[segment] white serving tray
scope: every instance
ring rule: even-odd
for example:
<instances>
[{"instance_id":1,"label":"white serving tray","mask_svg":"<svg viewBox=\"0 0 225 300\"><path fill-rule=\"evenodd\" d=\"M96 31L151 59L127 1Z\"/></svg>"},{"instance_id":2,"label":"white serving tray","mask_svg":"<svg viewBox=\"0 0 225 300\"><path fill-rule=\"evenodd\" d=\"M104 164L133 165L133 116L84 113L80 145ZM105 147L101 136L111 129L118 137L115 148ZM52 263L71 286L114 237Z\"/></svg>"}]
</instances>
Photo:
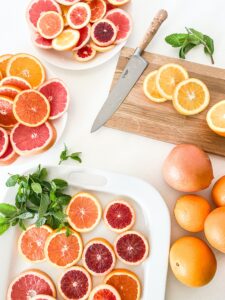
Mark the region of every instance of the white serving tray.
<instances>
[{"instance_id":1,"label":"white serving tray","mask_svg":"<svg viewBox=\"0 0 225 300\"><path fill-rule=\"evenodd\" d=\"M141 266L135 267L130 267L118 262L116 267L130 269L137 273L141 280L143 288L142 300L163 300L165 297L165 293L168 263L168 257L170 241L170 214L164 201L157 190L148 183L139 179L120 174L96 170L79 168L72 166L67 165L54 167L52 166L47 167L49 171L49 178L62 178L68 181L70 186L68 193L74 194L78 191L87 190L97 195L104 209L108 202L120 196L131 202L135 209L137 219L134 228L144 233L148 239L150 244L150 253L149 257ZM0 292L0 299L6 299L6 293L8 286L12 279L22 271L31 268L35 268L40 269L47 272L56 283L62 271L58 269L46 262L35 264L31 264L27 262L18 254L17 247L17 241L21 230L12 228L0 238L0 255L1 269ZM117 235L108 230L102 221L93 232L81 235L85 243L91 238L100 236L104 237L112 243ZM9 188L5 196L0 201L5 202L14 203L16 188ZM103 278L94 279L94 285L101 282ZM26 172L30 173L33 169Z\"/></svg>"}]
</instances>

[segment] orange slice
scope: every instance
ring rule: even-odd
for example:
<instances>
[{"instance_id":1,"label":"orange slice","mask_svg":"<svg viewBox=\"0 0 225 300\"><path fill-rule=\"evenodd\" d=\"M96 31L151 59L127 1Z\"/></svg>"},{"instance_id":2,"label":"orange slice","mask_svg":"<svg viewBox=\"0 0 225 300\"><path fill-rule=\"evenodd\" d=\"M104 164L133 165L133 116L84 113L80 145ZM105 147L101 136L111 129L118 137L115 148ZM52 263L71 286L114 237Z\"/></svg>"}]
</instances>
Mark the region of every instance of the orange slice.
<instances>
[{"instance_id":1,"label":"orange slice","mask_svg":"<svg viewBox=\"0 0 225 300\"><path fill-rule=\"evenodd\" d=\"M161 96L161 95L158 91L157 87L156 86L156 76L158 71L156 70L151 72L146 76L146 77L144 81L143 86L144 93L148 99L149 99L154 102L161 103L161 102L165 102L167 99Z\"/></svg>"},{"instance_id":2,"label":"orange slice","mask_svg":"<svg viewBox=\"0 0 225 300\"><path fill-rule=\"evenodd\" d=\"M180 114L187 115L193 115L197 114L201 112L208 106L210 99L210 95L207 86L201 81L197 79L193 78L185 80L177 85L174 91L173 100L173 104L175 108Z\"/></svg>"},{"instance_id":3,"label":"orange slice","mask_svg":"<svg viewBox=\"0 0 225 300\"><path fill-rule=\"evenodd\" d=\"M4 96L0 96L0 126L7 128L13 127L17 122L13 113L13 101L11 98Z\"/></svg>"},{"instance_id":4,"label":"orange slice","mask_svg":"<svg viewBox=\"0 0 225 300\"><path fill-rule=\"evenodd\" d=\"M174 90L177 84L186 79L189 77L187 71L181 66L177 64L166 64L161 67L158 71L158 72L156 76L156 86L158 91L162 97L171 100L173 96Z\"/></svg>"},{"instance_id":5,"label":"orange slice","mask_svg":"<svg viewBox=\"0 0 225 300\"><path fill-rule=\"evenodd\" d=\"M69 50L75 46L78 42L80 37L80 34L78 30L66 29L68 30L64 30L59 36L54 39L53 40L52 45L55 50L60 51L64 51Z\"/></svg>"},{"instance_id":6,"label":"orange slice","mask_svg":"<svg viewBox=\"0 0 225 300\"><path fill-rule=\"evenodd\" d=\"M207 122L209 127L217 134L225 137L225 100L222 100L211 107L207 114Z\"/></svg>"},{"instance_id":7,"label":"orange slice","mask_svg":"<svg viewBox=\"0 0 225 300\"><path fill-rule=\"evenodd\" d=\"M13 56L10 54L6 54L1 56L0 57L0 71L2 75L3 79L6 75L6 70L9 59Z\"/></svg>"},{"instance_id":8,"label":"orange slice","mask_svg":"<svg viewBox=\"0 0 225 300\"><path fill-rule=\"evenodd\" d=\"M33 88L37 88L39 86L44 82L46 77L44 68L40 61L36 58L35 57L28 54L17 54L12 57L8 62L7 68L6 71L7 76L17 76L22 78L26 80L30 83Z\"/></svg>"}]
</instances>

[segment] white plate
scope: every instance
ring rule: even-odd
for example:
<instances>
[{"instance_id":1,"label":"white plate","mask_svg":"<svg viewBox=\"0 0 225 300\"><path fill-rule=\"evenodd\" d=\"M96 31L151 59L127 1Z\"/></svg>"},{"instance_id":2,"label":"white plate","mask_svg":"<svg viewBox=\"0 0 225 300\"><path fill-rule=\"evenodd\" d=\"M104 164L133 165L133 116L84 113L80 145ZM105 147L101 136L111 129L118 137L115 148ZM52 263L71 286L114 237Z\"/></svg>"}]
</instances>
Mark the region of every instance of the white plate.
<instances>
[{"instance_id":1,"label":"white plate","mask_svg":"<svg viewBox=\"0 0 225 300\"><path fill-rule=\"evenodd\" d=\"M150 242L150 253L149 257L141 266L135 267L128 267L118 262L116 267L129 268L138 274L141 280L143 288L142 300L163 300L165 297L165 292L168 263L168 257L170 241L170 218L167 206L157 190L149 184L139 179L123 175L96 170L78 168L71 166L59 166L57 167L48 167L50 177L63 178L68 181L71 186L68 192L73 194L81 190L87 190L96 193L104 209L108 202L112 200L116 197L121 196L131 202L136 211L136 222L134 229L143 232ZM48 273L56 283L62 271L45 262L46 263L31 264L27 262L18 254L17 247L17 240L21 230L13 228L3 235L0 239L1 275L0 286L0 299L6 299L7 288L12 279L22 271L32 268L40 269ZM82 235L85 244L90 238L102 236L106 238L112 243L117 235L108 230L102 221L93 232ZM1 198L3 202L9 202L13 204L16 190L13 188L9 188L4 198ZM95 285L101 282L103 278L93 280ZM57 299L62 299L58 296Z\"/></svg>"}]
</instances>

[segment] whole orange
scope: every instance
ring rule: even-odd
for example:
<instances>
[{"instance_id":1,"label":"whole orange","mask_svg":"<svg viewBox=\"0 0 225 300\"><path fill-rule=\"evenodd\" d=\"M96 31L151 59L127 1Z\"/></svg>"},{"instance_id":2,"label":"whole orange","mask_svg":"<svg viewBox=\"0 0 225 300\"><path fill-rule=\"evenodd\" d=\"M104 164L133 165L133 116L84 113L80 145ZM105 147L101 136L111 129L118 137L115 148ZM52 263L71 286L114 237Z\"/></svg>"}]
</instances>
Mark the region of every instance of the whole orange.
<instances>
[{"instance_id":1,"label":"whole orange","mask_svg":"<svg viewBox=\"0 0 225 300\"><path fill-rule=\"evenodd\" d=\"M175 207L174 210L175 217L177 221L178 224L184 229L191 232L199 232L203 230L204 230L204 224L205 220L209 213L210 213L211 209L210 205L206 199L200 196L196 195L184 195L177 199Z\"/></svg>"},{"instance_id":2,"label":"whole orange","mask_svg":"<svg viewBox=\"0 0 225 300\"><path fill-rule=\"evenodd\" d=\"M170 252L170 265L173 272L175 276L179 281L188 286L193 287L199 287L208 284L213 278L215 274L217 266L216 258L212 251L205 242L200 239L194 237L184 236L176 241L172 246Z\"/></svg>"},{"instance_id":3,"label":"whole orange","mask_svg":"<svg viewBox=\"0 0 225 300\"><path fill-rule=\"evenodd\" d=\"M212 198L215 204L220 207L221 206L225 206L225 176L223 176L214 184L211 195L212 195Z\"/></svg>"},{"instance_id":4,"label":"whole orange","mask_svg":"<svg viewBox=\"0 0 225 300\"><path fill-rule=\"evenodd\" d=\"M208 241L213 247L222 252L225 253L225 207L219 207L214 210L210 213L206 219L204 227L206 237Z\"/></svg>"}]
</instances>

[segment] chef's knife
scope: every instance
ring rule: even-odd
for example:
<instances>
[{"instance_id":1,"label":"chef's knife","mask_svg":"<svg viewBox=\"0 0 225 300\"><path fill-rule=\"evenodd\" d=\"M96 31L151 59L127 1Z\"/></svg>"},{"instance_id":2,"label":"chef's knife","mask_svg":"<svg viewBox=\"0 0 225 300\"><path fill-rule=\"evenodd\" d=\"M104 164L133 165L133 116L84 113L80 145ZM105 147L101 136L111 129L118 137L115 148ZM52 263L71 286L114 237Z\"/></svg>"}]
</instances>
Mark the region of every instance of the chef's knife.
<instances>
[{"instance_id":1,"label":"chef's knife","mask_svg":"<svg viewBox=\"0 0 225 300\"><path fill-rule=\"evenodd\" d=\"M167 19L167 12L164 10L160 10L154 18L142 41L133 54L121 75L120 79L117 82L111 91L106 101L97 116L92 127L91 132L95 132L97 130L106 123L126 98L148 65L148 62L141 56L143 52L155 35L163 22Z\"/></svg>"}]
</instances>

